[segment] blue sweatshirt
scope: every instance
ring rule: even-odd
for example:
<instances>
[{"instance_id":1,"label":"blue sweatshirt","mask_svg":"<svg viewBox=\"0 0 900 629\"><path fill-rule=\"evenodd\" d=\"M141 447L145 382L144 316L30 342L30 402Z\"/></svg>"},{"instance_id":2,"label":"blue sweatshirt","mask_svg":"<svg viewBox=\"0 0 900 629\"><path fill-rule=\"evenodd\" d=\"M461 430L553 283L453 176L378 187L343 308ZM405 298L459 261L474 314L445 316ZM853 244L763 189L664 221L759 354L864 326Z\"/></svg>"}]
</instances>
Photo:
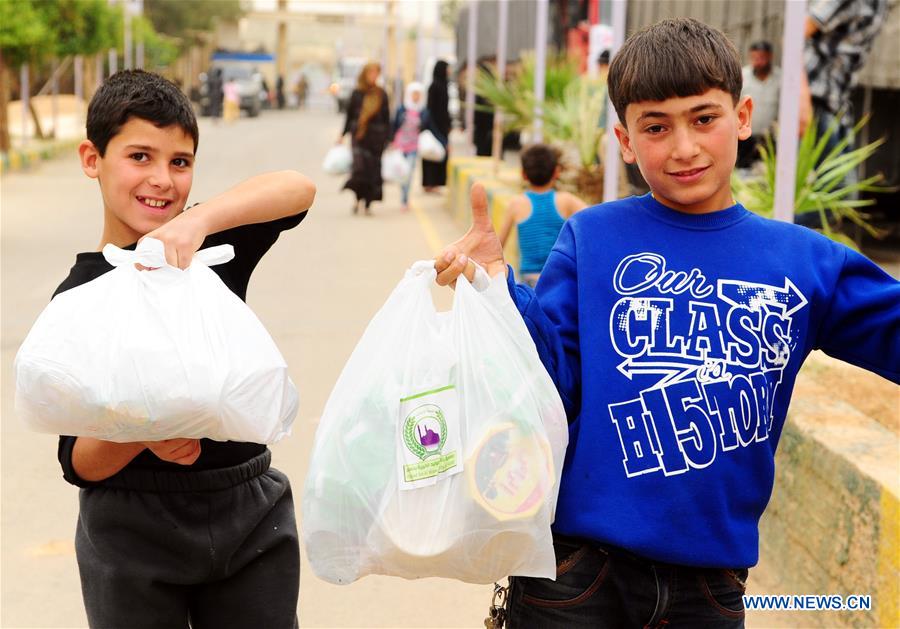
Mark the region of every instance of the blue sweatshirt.
<instances>
[{"instance_id":1,"label":"blue sweatshirt","mask_svg":"<svg viewBox=\"0 0 900 629\"><path fill-rule=\"evenodd\" d=\"M865 257L806 228L758 217L739 205L710 214L690 215L669 209L648 195L604 204L577 213L565 223L535 291L510 279L510 291L567 408L570 436L553 530L618 546L649 559L702 567L743 568L758 561L758 521L770 498L774 477L774 458L798 369L814 348L900 383L900 284Z\"/></svg>"}]
</instances>

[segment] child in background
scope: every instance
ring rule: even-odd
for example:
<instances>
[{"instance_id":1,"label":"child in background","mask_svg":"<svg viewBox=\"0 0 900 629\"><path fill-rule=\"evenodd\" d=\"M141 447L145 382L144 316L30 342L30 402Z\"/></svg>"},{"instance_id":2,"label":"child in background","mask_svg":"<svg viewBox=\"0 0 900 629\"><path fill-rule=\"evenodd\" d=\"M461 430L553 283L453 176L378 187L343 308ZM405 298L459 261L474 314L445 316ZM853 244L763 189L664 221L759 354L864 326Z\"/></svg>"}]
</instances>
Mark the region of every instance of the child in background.
<instances>
[{"instance_id":1,"label":"child in background","mask_svg":"<svg viewBox=\"0 0 900 629\"><path fill-rule=\"evenodd\" d=\"M409 174L405 182L401 186L401 194L402 208L404 212L409 210L408 200L417 157L418 137L422 127L421 113L424 107L424 86L417 82L412 82L406 88L402 105L397 110L393 124L394 135L391 147L400 150L406 159L409 166Z\"/></svg>"},{"instance_id":2,"label":"child in background","mask_svg":"<svg viewBox=\"0 0 900 629\"><path fill-rule=\"evenodd\" d=\"M553 246L565 221L576 212L586 207L585 202L571 193L555 190L554 185L560 174L559 150L543 144L535 144L526 148L521 154L522 174L527 183L527 190L510 201L500 235L501 244L505 245L515 226L517 230L521 260L519 269L521 281L534 287Z\"/></svg>"},{"instance_id":3,"label":"child in background","mask_svg":"<svg viewBox=\"0 0 900 629\"><path fill-rule=\"evenodd\" d=\"M240 89L238 84L234 78L230 78L223 86L224 102L224 110L223 117L225 122L232 123L240 117Z\"/></svg>"}]
</instances>

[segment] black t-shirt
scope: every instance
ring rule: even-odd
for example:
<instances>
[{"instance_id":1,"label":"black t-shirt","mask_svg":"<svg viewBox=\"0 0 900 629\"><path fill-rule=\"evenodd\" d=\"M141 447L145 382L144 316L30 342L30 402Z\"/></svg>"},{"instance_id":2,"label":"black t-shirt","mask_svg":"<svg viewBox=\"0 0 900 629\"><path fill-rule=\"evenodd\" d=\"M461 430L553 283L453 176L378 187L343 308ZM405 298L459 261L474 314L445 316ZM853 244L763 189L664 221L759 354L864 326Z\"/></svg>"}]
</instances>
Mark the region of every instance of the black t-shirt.
<instances>
[{"instance_id":1,"label":"black t-shirt","mask_svg":"<svg viewBox=\"0 0 900 629\"><path fill-rule=\"evenodd\" d=\"M265 223L245 225L210 235L204 241L200 249L228 243L234 247L234 258L226 263L210 267L233 293L245 301L250 276L261 258L275 242L281 232L297 226L307 215L303 213ZM221 442L202 438L200 456L195 463L189 466L163 461L148 450L143 451L128 464L129 468L151 469L175 471L205 470L235 466L252 458L267 450L264 444L233 442ZM75 264L54 293L54 297L58 294L95 279L115 268L106 261L101 252L86 252L77 254ZM76 438L71 436L61 436L59 440L58 455L65 479L72 484L84 487L96 484L83 480L76 475L72 463L72 451ZM125 249L134 249L134 243Z\"/></svg>"}]
</instances>

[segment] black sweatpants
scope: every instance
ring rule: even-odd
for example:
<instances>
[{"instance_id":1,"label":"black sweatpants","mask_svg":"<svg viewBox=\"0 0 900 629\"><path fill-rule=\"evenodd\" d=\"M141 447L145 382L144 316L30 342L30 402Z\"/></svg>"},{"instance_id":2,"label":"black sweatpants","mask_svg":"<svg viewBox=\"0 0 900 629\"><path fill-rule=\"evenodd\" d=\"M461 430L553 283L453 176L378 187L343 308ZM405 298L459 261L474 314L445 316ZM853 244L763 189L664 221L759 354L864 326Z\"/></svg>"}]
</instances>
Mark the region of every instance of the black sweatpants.
<instances>
[{"instance_id":1,"label":"black sweatpants","mask_svg":"<svg viewBox=\"0 0 900 629\"><path fill-rule=\"evenodd\" d=\"M84 600L90 626L95 629L161 629L296 628L300 565L298 539L290 483L284 474L269 467L272 454L268 451L236 467L196 472L162 472L126 469L98 486L81 490L76 550Z\"/></svg>"}]
</instances>

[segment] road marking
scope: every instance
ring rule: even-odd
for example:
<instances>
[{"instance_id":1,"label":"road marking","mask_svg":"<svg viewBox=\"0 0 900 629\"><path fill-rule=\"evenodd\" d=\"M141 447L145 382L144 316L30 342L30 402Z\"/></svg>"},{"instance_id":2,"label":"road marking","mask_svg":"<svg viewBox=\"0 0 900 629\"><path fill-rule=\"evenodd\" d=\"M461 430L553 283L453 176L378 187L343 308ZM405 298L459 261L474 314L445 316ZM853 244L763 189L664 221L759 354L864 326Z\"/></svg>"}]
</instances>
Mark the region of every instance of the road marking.
<instances>
[{"instance_id":1,"label":"road marking","mask_svg":"<svg viewBox=\"0 0 900 629\"><path fill-rule=\"evenodd\" d=\"M434 254L438 253L443 249L442 240L438 237L437 232L431 220L426 213L418 204L410 200L408 205L416 217L421 227L428 244Z\"/></svg>"}]
</instances>

